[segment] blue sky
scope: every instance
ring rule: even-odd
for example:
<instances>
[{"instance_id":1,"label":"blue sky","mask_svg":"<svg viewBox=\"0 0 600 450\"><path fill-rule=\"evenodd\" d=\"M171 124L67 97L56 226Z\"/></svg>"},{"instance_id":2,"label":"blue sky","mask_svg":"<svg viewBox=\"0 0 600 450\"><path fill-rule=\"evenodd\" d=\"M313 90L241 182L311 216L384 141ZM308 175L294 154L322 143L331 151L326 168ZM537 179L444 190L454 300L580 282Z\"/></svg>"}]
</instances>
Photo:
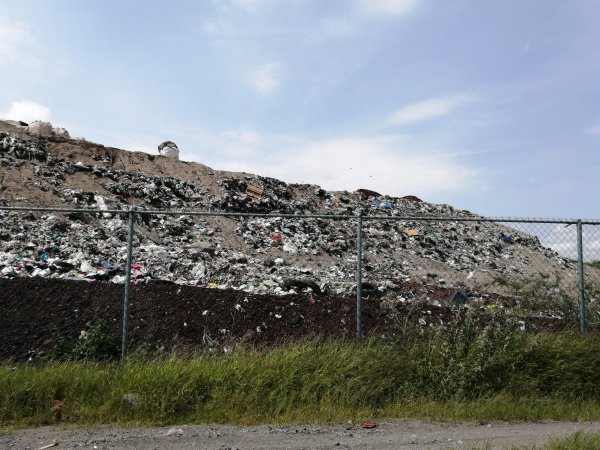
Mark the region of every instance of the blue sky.
<instances>
[{"instance_id":1,"label":"blue sky","mask_svg":"<svg viewBox=\"0 0 600 450\"><path fill-rule=\"evenodd\" d=\"M198 161L212 167L277 177L285 181L312 183L336 190L367 188L391 195L412 195L490 216L599 217L600 167L600 2L593 0L256 0L156 1L0 0L0 117L25 120L46 119L78 136L107 145L156 153L157 144L169 138L178 144L182 159Z\"/></svg>"}]
</instances>

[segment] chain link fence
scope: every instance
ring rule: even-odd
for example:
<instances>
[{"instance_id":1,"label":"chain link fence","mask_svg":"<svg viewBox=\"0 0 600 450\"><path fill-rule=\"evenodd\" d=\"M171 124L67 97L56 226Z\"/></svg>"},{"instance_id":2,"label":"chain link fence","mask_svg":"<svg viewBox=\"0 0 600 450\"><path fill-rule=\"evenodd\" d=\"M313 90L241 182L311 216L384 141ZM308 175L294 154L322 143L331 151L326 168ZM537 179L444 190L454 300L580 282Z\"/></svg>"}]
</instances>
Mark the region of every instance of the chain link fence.
<instances>
[{"instance_id":1,"label":"chain link fence","mask_svg":"<svg viewBox=\"0 0 600 450\"><path fill-rule=\"evenodd\" d=\"M521 306L529 305L531 314L549 314L558 317L578 317L580 330L585 331L586 317L598 320L596 306L600 293L600 221L488 218L468 216L332 215L307 215L130 209L126 210L9 207L0 206L0 277L33 276L107 280L123 284L122 359L128 355L130 285L150 280L214 288L230 288L236 292L236 307L243 308L249 294L282 294L291 292L356 298L355 322L340 325L354 328L358 340L363 336L363 303L373 297L382 297L395 302L409 302L416 298L432 301L465 302L471 296L492 297L509 304L518 297Z\"/></svg>"}]
</instances>

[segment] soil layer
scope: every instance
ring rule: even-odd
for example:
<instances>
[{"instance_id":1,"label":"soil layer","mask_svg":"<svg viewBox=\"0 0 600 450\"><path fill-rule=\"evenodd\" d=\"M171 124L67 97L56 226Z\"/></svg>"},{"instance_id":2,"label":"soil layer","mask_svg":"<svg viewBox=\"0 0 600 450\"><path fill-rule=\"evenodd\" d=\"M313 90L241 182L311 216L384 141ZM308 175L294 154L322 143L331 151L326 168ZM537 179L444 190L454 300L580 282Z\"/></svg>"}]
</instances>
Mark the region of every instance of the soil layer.
<instances>
[{"instance_id":1,"label":"soil layer","mask_svg":"<svg viewBox=\"0 0 600 450\"><path fill-rule=\"evenodd\" d=\"M353 338L355 331L355 300L351 298L340 298L315 295L253 295L233 290L211 289L181 285L152 283L144 285L131 286L129 337L132 351L142 345L149 349L183 349L200 346L233 346L241 342L271 345L310 336ZM100 319L107 325L109 334L118 341L121 334L124 290L123 285L109 283L37 278L11 279L0 279L0 359L22 360L40 357L55 344L56 338L77 339L81 332ZM378 300L366 300L364 307L364 325L366 334L383 325Z\"/></svg>"}]
</instances>

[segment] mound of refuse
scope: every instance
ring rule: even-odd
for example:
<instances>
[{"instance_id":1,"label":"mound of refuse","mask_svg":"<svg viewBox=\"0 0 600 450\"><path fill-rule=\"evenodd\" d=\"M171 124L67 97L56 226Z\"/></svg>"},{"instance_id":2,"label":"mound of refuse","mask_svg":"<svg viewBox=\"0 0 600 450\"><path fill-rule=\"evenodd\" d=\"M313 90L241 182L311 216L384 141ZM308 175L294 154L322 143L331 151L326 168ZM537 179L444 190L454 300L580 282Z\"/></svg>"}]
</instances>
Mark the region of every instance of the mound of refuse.
<instances>
[{"instance_id":1,"label":"mound of refuse","mask_svg":"<svg viewBox=\"0 0 600 450\"><path fill-rule=\"evenodd\" d=\"M159 282L234 289L250 293L277 294L308 292L335 296L348 295L356 290L357 221L345 217L363 215L364 290L399 297L406 295L402 285L414 281L466 289L490 285L500 277L519 279L554 273L575 277L575 264L542 245L536 237L498 223L464 219L478 219L476 215L447 205L428 203L412 195L396 198L365 189L354 192L328 192L315 185L288 184L273 178L214 170L204 165L167 156L125 151L69 137L67 132L32 134L24 127L0 121L0 206L100 209L103 213L76 212L0 211L0 278L39 277L124 283L128 225L126 215L109 212L135 208L133 283ZM184 214L186 211L205 211L207 215ZM149 211L164 210L165 214L143 214ZM168 214L168 210L184 211L182 214ZM212 211L228 215L209 215Z\"/></svg>"}]
</instances>

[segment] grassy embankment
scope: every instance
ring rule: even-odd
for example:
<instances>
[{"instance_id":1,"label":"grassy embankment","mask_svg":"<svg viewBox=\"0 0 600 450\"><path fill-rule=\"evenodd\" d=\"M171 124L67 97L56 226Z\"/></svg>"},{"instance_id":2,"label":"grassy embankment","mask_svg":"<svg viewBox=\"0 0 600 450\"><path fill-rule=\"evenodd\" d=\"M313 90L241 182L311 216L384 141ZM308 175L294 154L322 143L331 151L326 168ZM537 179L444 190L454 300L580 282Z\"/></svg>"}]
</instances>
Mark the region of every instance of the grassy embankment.
<instances>
[{"instance_id":1,"label":"grassy embankment","mask_svg":"<svg viewBox=\"0 0 600 450\"><path fill-rule=\"evenodd\" d=\"M600 434L588 434L579 432L565 438L553 440L541 449L548 450L581 450L585 449L589 450L596 449L600 449Z\"/></svg>"},{"instance_id":2,"label":"grassy embankment","mask_svg":"<svg viewBox=\"0 0 600 450\"><path fill-rule=\"evenodd\" d=\"M514 447L510 450L589 450L600 449L600 433L588 433L578 432L563 438L551 439L546 445L540 446L530 446L526 447L522 446ZM489 444L479 449L480 450L492 450L496 449L493 445Z\"/></svg>"},{"instance_id":3,"label":"grassy embankment","mask_svg":"<svg viewBox=\"0 0 600 450\"><path fill-rule=\"evenodd\" d=\"M82 424L101 423L157 424L195 422L247 423L272 422L334 422L372 418L425 418L439 420L600 420L600 336L595 334L582 337L576 334L527 333L515 331L514 324L498 318L479 328L469 317L463 317L452 325L437 329L404 330L393 342L370 341L361 346L346 342L304 342L267 350L238 350L226 355L205 353L190 357L175 356L158 358L133 357L122 368L118 363L81 361L49 362L39 365L0 365L0 424L17 426L51 423L54 417L50 409L52 399L63 400L62 422ZM123 400L125 394L133 394L128 402Z\"/></svg>"}]
</instances>

